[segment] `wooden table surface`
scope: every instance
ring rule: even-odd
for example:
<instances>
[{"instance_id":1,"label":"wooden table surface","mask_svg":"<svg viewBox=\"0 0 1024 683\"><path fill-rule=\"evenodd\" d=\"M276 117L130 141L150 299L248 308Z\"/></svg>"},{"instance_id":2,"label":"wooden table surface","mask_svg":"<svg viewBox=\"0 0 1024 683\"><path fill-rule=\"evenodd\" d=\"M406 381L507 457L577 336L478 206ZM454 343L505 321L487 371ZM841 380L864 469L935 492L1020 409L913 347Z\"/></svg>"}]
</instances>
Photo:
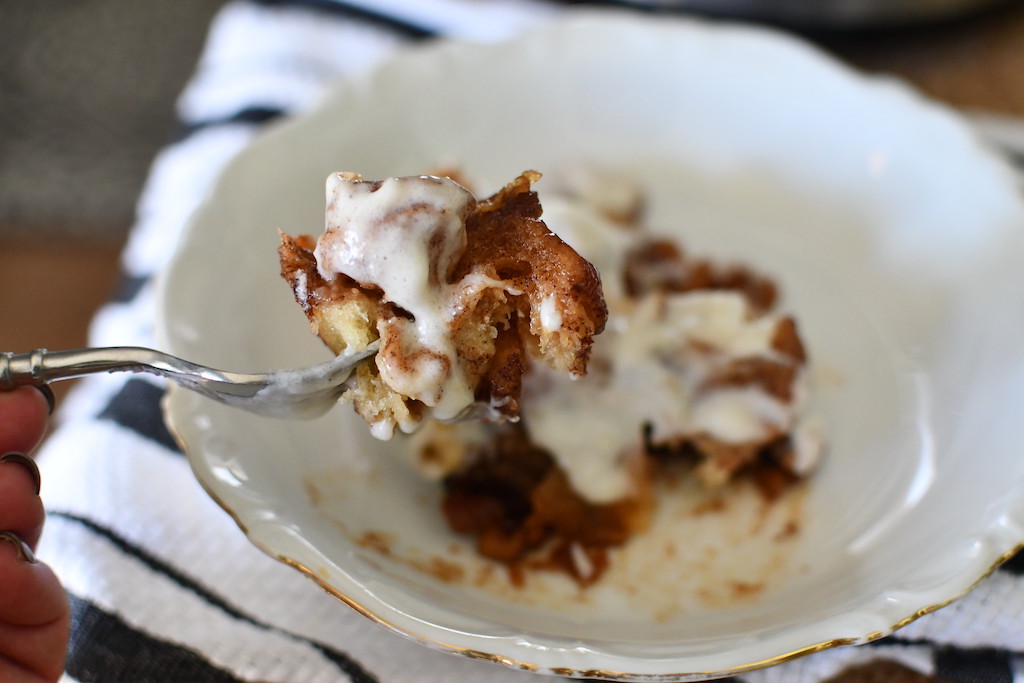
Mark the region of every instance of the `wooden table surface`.
<instances>
[{"instance_id":1,"label":"wooden table surface","mask_svg":"<svg viewBox=\"0 0 1024 683\"><path fill-rule=\"evenodd\" d=\"M868 72L891 74L904 78L930 97L961 108L982 110L1024 118L1024 2L1015 2L967 19L928 27L859 34L808 35L809 38L840 59ZM15 242L5 238L5 229L0 223L0 350L24 351L34 347L69 348L86 344L86 325L96 307L107 298L115 282L119 244L63 244L50 237L42 240Z\"/></svg>"},{"instance_id":2,"label":"wooden table surface","mask_svg":"<svg viewBox=\"0 0 1024 683\"><path fill-rule=\"evenodd\" d=\"M1024 116L1024 2L1015 1L964 20L926 27L861 35L814 36L815 41L840 58L863 70L897 75L912 83L928 96L960 108L985 110L1001 114Z\"/></svg>"}]
</instances>

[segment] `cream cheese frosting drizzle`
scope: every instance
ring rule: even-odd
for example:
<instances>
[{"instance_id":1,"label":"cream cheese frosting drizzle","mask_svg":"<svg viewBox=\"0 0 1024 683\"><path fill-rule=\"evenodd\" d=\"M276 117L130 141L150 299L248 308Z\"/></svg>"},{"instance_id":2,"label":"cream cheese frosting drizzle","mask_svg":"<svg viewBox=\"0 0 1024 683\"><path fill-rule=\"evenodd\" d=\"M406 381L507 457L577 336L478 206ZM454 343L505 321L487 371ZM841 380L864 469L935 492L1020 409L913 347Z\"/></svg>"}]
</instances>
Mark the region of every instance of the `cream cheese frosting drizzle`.
<instances>
[{"instance_id":1,"label":"cream cheese frosting drizzle","mask_svg":"<svg viewBox=\"0 0 1024 683\"><path fill-rule=\"evenodd\" d=\"M380 288L388 300L410 315L383 319L378 326L383 345L375 360L383 380L394 389L431 407L438 419L452 419L473 403L473 390L463 372L450 331L450 323L457 311L467 283L449 283L449 276L466 246L465 220L474 200L472 193L451 179L426 176L391 178L381 181L365 181L352 174L334 173L327 180L326 226L314 252L320 274L330 280L341 272L364 286Z\"/></svg>"}]
</instances>

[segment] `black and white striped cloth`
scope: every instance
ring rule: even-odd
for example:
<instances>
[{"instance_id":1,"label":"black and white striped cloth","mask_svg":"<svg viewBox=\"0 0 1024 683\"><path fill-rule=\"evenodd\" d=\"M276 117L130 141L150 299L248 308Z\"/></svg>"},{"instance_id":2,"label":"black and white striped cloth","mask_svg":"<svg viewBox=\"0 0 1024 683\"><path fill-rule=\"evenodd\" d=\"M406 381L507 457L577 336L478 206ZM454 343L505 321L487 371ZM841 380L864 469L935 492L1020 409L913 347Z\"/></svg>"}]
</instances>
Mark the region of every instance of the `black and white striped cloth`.
<instances>
[{"instance_id":1,"label":"black and white striped cloth","mask_svg":"<svg viewBox=\"0 0 1024 683\"><path fill-rule=\"evenodd\" d=\"M390 683L467 680L493 682L537 680L534 675L432 651L382 629L323 594L310 580L259 552L200 488L161 418L162 384L146 377L102 376L84 381L62 406L61 421L41 455L48 522L39 556L54 566L66 586L74 613L66 681L378 681ZM332 81L373 66L403 44L446 36L483 41L498 40L551 19L572 3L537 0L233 0L215 18L199 68L179 100L180 134L157 158L138 207L138 220L123 256L123 278L114 299L98 313L91 331L91 345L153 345L154 304L153 275L166 264L187 218L225 162L246 145L267 121L300 112L313 104ZM994 573L967 597L869 646L827 651L740 677L751 683L821 681L852 665L884 658L948 680L993 683L1024 683L1024 558L1018 557Z\"/></svg>"}]
</instances>

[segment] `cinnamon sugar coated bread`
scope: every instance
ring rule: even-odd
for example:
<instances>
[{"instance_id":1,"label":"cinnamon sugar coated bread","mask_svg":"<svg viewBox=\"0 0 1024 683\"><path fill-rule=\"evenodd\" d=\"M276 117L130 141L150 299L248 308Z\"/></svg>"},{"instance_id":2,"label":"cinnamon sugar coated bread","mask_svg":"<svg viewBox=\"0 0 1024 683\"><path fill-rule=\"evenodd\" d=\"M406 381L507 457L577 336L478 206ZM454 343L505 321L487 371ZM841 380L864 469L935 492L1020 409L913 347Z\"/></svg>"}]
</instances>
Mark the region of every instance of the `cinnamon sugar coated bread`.
<instances>
[{"instance_id":1,"label":"cinnamon sugar coated bread","mask_svg":"<svg viewBox=\"0 0 1024 683\"><path fill-rule=\"evenodd\" d=\"M412 433L427 416L450 421L469 415L496 421L519 416L523 372L536 359L558 372L583 376L594 337L603 330L607 314L597 270L552 233L541 219L541 205L531 186L540 176L528 171L488 199L477 200L469 190L447 177L417 176L371 181L349 173L334 173L327 180L326 228L320 237L282 235L279 251L282 273L309 319L314 332L335 352L363 348L379 338L382 344L374 362L360 365L354 388L345 395L379 438L390 438L396 429Z\"/></svg>"},{"instance_id":2,"label":"cinnamon sugar coated bread","mask_svg":"<svg viewBox=\"0 0 1024 683\"><path fill-rule=\"evenodd\" d=\"M769 501L814 469L824 445L820 429L806 407L808 354L795 318L779 311L776 283L743 264L721 264L695 257L645 223L645 196L618 174L581 174L544 195L544 216L532 185L540 175L528 171L489 198L478 200L463 185L448 178L425 176L366 181L353 174L334 174L328 180L327 230L318 238L281 236L281 270L316 332L334 352L382 341L375 363L361 364L355 387L345 395L379 438L410 431L409 453L420 472L444 486L442 512L453 531L473 537L480 554L507 566L512 584L521 584L530 571L562 571L583 587L598 581L613 560L611 551L645 529L655 508L658 473L683 466L705 488L722 489L741 476L752 478Z\"/></svg>"},{"instance_id":3,"label":"cinnamon sugar coated bread","mask_svg":"<svg viewBox=\"0 0 1024 683\"><path fill-rule=\"evenodd\" d=\"M522 581L526 572L543 569L566 572L583 586L598 581L612 559L611 550L644 531L656 502L653 484L663 470L682 466L706 488L723 488L738 477L752 477L769 501L813 469L823 446L820 429L806 409L808 355L794 317L777 311L778 291L772 280L743 265L721 264L687 254L679 243L654 233L644 222L644 195L618 174L588 175L544 197L546 222L600 270L610 317L608 328L594 343L588 376L573 381L539 366L525 374L520 422L506 425L433 424L413 438L422 471L444 478L444 511L453 530L476 536L478 552L508 565L513 581Z\"/></svg>"}]
</instances>

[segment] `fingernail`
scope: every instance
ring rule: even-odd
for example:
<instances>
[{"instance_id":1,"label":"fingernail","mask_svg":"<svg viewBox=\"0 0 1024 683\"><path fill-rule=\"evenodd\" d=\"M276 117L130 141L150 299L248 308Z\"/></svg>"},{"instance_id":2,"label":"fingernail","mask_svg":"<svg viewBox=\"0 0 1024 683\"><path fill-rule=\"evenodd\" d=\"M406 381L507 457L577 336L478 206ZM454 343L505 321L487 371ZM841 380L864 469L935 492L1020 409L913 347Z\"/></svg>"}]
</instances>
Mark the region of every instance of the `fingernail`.
<instances>
[{"instance_id":1,"label":"fingernail","mask_svg":"<svg viewBox=\"0 0 1024 683\"><path fill-rule=\"evenodd\" d=\"M41 384L39 385L33 384L33 386L42 393L47 402L49 415L52 415L55 408L56 399L52 389L48 384Z\"/></svg>"},{"instance_id":2,"label":"fingernail","mask_svg":"<svg viewBox=\"0 0 1024 683\"><path fill-rule=\"evenodd\" d=\"M37 561L33 551L23 539L15 533L10 531L0 531L0 541L10 542L15 547L19 560L36 565Z\"/></svg>"},{"instance_id":3,"label":"fingernail","mask_svg":"<svg viewBox=\"0 0 1024 683\"><path fill-rule=\"evenodd\" d=\"M41 487L41 475L37 465L32 458L20 452L13 451L0 456L0 463L13 463L22 466L29 474L33 481L35 494L39 495Z\"/></svg>"}]
</instances>

